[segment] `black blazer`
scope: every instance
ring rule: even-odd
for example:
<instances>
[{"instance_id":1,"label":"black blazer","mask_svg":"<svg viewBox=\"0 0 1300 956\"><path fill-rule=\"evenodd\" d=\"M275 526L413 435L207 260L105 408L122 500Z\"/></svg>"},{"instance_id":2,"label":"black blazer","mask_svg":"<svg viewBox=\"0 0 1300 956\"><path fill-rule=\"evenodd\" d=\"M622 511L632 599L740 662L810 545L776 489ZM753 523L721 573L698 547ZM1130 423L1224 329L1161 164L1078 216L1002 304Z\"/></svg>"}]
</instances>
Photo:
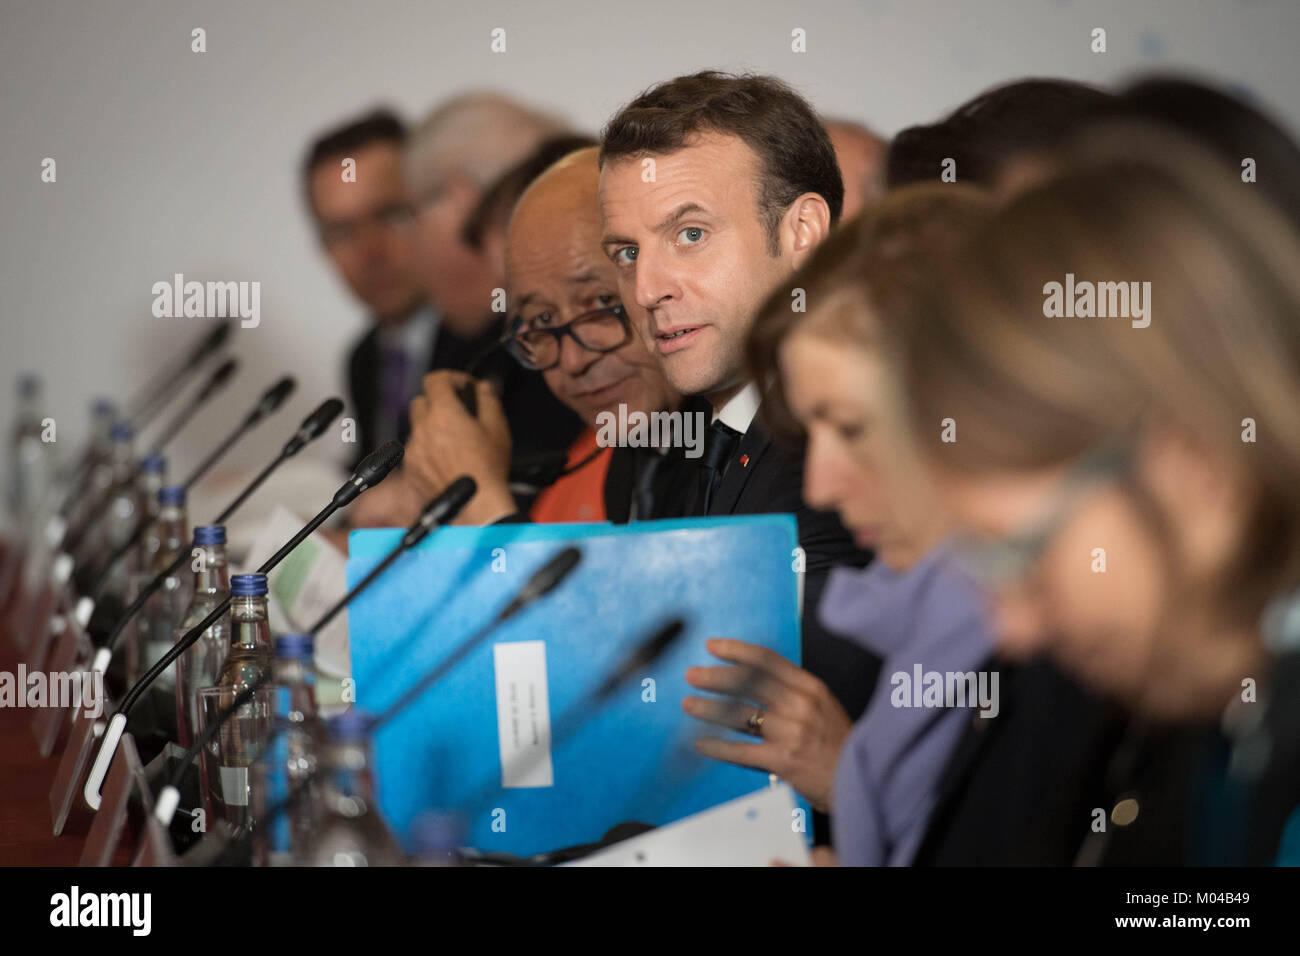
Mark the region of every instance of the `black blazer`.
<instances>
[{"instance_id":1,"label":"black blazer","mask_svg":"<svg viewBox=\"0 0 1300 956\"><path fill-rule=\"evenodd\" d=\"M1230 750L1216 723L1160 727L1125 717L1117 708L1091 695L1046 661L1003 670L999 716L988 720L975 718L953 755L939 785L936 802L915 865L1102 865L1111 866L1268 865L1275 860L1287 821L1300 811L1300 652L1277 658L1271 675L1274 691L1264 713L1260 733L1269 740L1268 759L1252 774L1236 776L1236 794L1224 786ZM1117 826L1110 814L1122 799L1136 802L1136 818ZM1098 833L1093 825L1097 808L1105 814L1106 830Z\"/></svg>"},{"instance_id":2,"label":"black blazer","mask_svg":"<svg viewBox=\"0 0 1300 956\"><path fill-rule=\"evenodd\" d=\"M999 671L999 713L993 718L973 716L937 784L936 802L912 865L996 866L1001 865L1072 866L1092 820L1091 809L1104 805L1108 813L1106 768L1123 735L1123 721L1119 713L1090 694L1045 659L1015 667L989 659L979 669Z\"/></svg>"},{"instance_id":3,"label":"black blazer","mask_svg":"<svg viewBox=\"0 0 1300 956\"><path fill-rule=\"evenodd\" d=\"M492 350L486 359L476 362L499 338L503 320L498 320L479 337L470 340L457 337L444 327L438 329L434 347L425 366L426 371L445 369L467 371L475 362L477 377L492 381L502 399L513 442L512 458L517 462L550 453L566 453L582 428L581 420L549 391L540 373L523 368L503 349ZM358 460L377 446L377 420L381 407L382 384L378 329L374 327L362 337L350 354L348 364L349 385L358 427ZM410 431L409 417L404 409L398 424L399 440L405 442Z\"/></svg>"},{"instance_id":4,"label":"black blazer","mask_svg":"<svg viewBox=\"0 0 1300 956\"><path fill-rule=\"evenodd\" d=\"M821 679L841 702L851 719L856 720L865 710L879 674L881 659L862 648L822 627L817 612L830 568L838 563L863 568L873 557L872 553L858 548L835 514L812 509L802 501L803 455L780 448L756 419L738 443L710 503L709 515L793 514L797 521L799 544L805 555L802 625L803 667ZM699 493L700 459L687 459L681 449L674 449L677 472L675 489L682 509L675 513L669 502L655 517L693 516L703 514ZM685 405L688 412L701 411L709 421L709 403L694 398Z\"/></svg>"}]
</instances>

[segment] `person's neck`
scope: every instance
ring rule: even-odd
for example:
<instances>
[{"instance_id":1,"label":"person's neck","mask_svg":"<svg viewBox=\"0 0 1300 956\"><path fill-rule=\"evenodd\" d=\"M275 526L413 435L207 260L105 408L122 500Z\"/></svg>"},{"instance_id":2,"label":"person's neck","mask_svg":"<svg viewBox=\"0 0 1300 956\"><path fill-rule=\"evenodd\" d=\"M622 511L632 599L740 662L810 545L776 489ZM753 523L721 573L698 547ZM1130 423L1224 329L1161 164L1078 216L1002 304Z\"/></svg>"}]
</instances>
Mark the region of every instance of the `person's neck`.
<instances>
[{"instance_id":1,"label":"person's neck","mask_svg":"<svg viewBox=\"0 0 1300 956\"><path fill-rule=\"evenodd\" d=\"M423 302L417 300L403 311L386 316L376 316L377 323L384 328L395 330L405 327L420 310L423 306Z\"/></svg>"}]
</instances>

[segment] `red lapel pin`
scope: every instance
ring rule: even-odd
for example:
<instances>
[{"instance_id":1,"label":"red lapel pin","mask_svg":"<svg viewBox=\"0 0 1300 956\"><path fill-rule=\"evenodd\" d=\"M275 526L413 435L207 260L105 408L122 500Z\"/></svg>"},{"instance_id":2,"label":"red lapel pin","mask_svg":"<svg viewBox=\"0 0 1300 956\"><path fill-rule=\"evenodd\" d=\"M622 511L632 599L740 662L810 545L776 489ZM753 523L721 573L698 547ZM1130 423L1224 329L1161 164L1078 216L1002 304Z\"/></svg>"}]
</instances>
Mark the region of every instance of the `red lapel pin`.
<instances>
[{"instance_id":1,"label":"red lapel pin","mask_svg":"<svg viewBox=\"0 0 1300 956\"><path fill-rule=\"evenodd\" d=\"M750 459L747 454L743 454L740 458L739 461L742 467L747 467Z\"/></svg>"}]
</instances>

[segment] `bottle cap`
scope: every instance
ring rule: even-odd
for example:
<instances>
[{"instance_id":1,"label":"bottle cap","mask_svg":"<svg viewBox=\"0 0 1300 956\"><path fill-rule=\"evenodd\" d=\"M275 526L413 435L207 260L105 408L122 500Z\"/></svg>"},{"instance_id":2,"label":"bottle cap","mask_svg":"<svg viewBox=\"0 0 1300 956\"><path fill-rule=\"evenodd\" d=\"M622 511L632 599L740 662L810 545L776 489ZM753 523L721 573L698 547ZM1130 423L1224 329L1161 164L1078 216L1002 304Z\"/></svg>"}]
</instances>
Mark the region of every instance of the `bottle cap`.
<instances>
[{"instance_id":1,"label":"bottle cap","mask_svg":"<svg viewBox=\"0 0 1300 956\"><path fill-rule=\"evenodd\" d=\"M161 473L165 472L166 465L164 456L156 452L145 457L141 463L141 471L149 473Z\"/></svg>"},{"instance_id":2,"label":"bottle cap","mask_svg":"<svg viewBox=\"0 0 1300 956\"><path fill-rule=\"evenodd\" d=\"M314 648L314 640L313 635L306 633L292 633L278 636L274 642L274 657L279 658L311 658Z\"/></svg>"},{"instance_id":3,"label":"bottle cap","mask_svg":"<svg viewBox=\"0 0 1300 956\"><path fill-rule=\"evenodd\" d=\"M116 410L114 403L109 399L104 397L100 397L93 400L91 407L93 416L100 417L113 415Z\"/></svg>"},{"instance_id":4,"label":"bottle cap","mask_svg":"<svg viewBox=\"0 0 1300 956\"><path fill-rule=\"evenodd\" d=\"M265 596L268 592L267 575L258 573L234 575L231 579L231 596Z\"/></svg>"},{"instance_id":5,"label":"bottle cap","mask_svg":"<svg viewBox=\"0 0 1300 956\"><path fill-rule=\"evenodd\" d=\"M114 423L110 431L110 438L115 441L131 441L134 437L134 429L128 422L121 421Z\"/></svg>"},{"instance_id":6,"label":"bottle cap","mask_svg":"<svg viewBox=\"0 0 1300 956\"><path fill-rule=\"evenodd\" d=\"M220 524L195 527L194 540L195 545L201 546L222 545L226 544L226 528Z\"/></svg>"},{"instance_id":7,"label":"bottle cap","mask_svg":"<svg viewBox=\"0 0 1300 956\"><path fill-rule=\"evenodd\" d=\"M158 497L159 504L165 506L183 506L185 502L185 488L182 486L173 485L163 487L159 490Z\"/></svg>"}]
</instances>

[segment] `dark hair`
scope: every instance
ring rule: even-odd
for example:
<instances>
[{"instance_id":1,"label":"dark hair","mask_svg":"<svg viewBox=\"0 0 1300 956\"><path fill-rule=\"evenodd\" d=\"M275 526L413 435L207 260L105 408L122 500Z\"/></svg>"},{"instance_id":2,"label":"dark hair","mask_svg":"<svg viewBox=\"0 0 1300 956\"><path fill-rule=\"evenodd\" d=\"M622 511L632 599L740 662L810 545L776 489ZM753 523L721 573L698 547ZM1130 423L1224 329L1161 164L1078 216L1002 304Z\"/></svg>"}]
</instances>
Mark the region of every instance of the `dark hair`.
<instances>
[{"instance_id":1,"label":"dark hair","mask_svg":"<svg viewBox=\"0 0 1300 956\"><path fill-rule=\"evenodd\" d=\"M761 165L758 205L759 216L767 231L769 251L777 254L780 219L798 196L810 192L820 194L829 206L832 225L838 221L842 209L844 189L836 157L827 132L811 106L787 84L770 76L703 71L664 82L640 94L614 116L603 131L599 164L620 158L672 153L686 146L689 138L700 132L717 132L740 137L757 155Z\"/></svg>"},{"instance_id":2,"label":"dark hair","mask_svg":"<svg viewBox=\"0 0 1300 956\"><path fill-rule=\"evenodd\" d=\"M467 246L481 250L484 236L488 230L505 226L516 203L530 184L552 165L572 152L597 145L597 141L590 136L579 134L563 134L546 139L531 153L515 165L508 169L486 189L462 226L461 239Z\"/></svg>"},{"instance_id":3,"label":"dark hair","mask_svg":"<svg viewBox=\"0 0 1300 956\"><path fill-rule=\"evenodd\" d=\"M891 140L887 163L887 183L890 189L908 183L937 180L944 158L955 159L959 181L992 187L1004 162L1015 154L1052 147L1112 97L1109 93L1081 83L1052 79L1026 79L998 86L977 96L937 123L906 128Z\"/></svg>"},{"instance_id":4,"label":"dark hair","mask_svg":"<svg viewBox=\"0 0 1300 956\"><path fill-rule=\"evenodd\" d=\"M769 431L786 445L798 446L803 432L786 402L779 362L780 348L792 333L804 328L884 354L891 362L899 327L913 321L925 293L934 282L949 256L992 215L994 204L987 194L977 187L933 182L895 189L835 231L814 250L807 263L770 295L758 313L748 338L746 355L751 380L770 383L758 412ZM797 313L792 307L792 291L803 289L807 311Z\"/></svg>"},{"instance_id":5,"label":"dark hair","mask_svg":"<svg viewBox=\"0 0 1300 956\"><path fill-rule=\"evenodd\" d=\"M1188 79L1169 76L1154 76L1137 81L1098 111L1098 117L1147 120L1173 127L1221 157L1240 173L1240 164L1247 157L1255 159L1260 173L1259 186L1300 229L1300 149L1277 122L1267 114L1222 90Z\"/></svg>"},{"instance_id":6,"label":"dark hair","mask_svg":"<svg viewBox=\"0 0 1300 956\"><path fill-rule=\"evenodd\" d=\"M308 205L313 206L310 191L310 177L315 168L329 159L349 154L374 143L385 142L401 147L406 143L407 130L403 121L391 110L380 108L358 118L353 119L318 136L310 145L302 165L302 179Z\"/></svg>"}]
</instances>

